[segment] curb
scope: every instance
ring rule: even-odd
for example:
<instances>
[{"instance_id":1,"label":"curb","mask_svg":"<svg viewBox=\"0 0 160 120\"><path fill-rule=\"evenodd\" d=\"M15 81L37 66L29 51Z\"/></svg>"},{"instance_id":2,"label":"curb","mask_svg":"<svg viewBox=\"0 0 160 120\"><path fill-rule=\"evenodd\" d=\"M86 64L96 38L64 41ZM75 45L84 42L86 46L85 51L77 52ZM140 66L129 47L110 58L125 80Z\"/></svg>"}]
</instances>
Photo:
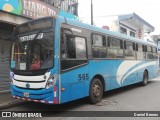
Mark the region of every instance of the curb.
<instances>
[{"instance_id":1,"label":"curb","mask_svg":"<svg viewBox=\"0 0 160 120\"><path fill-rule=\"evenodd\" d=\"M0 110L5 109L19 105L25 103L24 101L18 100L16 99L14 100L0 104Z\"/></svg>"}]
</instances>

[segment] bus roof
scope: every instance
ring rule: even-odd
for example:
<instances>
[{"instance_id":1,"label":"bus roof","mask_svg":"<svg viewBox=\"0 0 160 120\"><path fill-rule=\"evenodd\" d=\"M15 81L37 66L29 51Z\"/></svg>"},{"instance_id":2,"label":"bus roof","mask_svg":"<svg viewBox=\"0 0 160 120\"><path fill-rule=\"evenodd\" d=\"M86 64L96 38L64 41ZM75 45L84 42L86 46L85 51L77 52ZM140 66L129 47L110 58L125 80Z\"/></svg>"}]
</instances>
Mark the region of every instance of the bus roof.
<instances>
[{"instance_id":1,"label":"bus roof","mask_svg":"<svg viewBox=\"0 0 160 120\"><path fill-rule=\"evenodd\" d=\"M116 37L120 39L125 39L125 40L134 42L139 43L146 45L148 45L156 47L157 45L154 43L148 41L144 41L146 40L136 38L122 34L118 32L109 31L109 30L101 28L95 26L80 22L80 21L72 19L66 18L62 16L55 16L51 17L46 17L40 18L26 22L17 26L16 28L20 27L21 26L31 22L35 22L43 19L50 18L55 18L59 20L59 22L68 24L82 28L94 31L105 34L107 35Z\"/></svg>"},{"instance_id":2,"label":"bus roof","mask_svg":"<svg viewBox=\"0 0 160 120\"><path fill-rule=\"evenodd\" d=\"M56 18L62 21L62 22L68 24L79 27L86 29L87 29L98 32L103 33L107 35L113 36L121 39L125 39L125 40L134 42L139 43L146 45L148 45L156 47L157 45L155 43L144 41L146 40L136 38L122 34L118 32L115 32L111 31L101 28L91 25L83 23L77 20L70 19L62 17L63 16L59 16Z\"/></svg>"}]
</instances>

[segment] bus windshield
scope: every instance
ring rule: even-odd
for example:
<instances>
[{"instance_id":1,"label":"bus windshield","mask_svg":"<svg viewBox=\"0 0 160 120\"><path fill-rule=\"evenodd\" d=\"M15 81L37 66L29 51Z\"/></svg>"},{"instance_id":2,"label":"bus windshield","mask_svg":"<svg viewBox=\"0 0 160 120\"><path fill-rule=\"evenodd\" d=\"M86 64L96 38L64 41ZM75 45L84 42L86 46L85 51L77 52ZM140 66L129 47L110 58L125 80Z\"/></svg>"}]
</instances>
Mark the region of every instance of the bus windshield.
<instances>
[{"instance_id":1,"label":"bus windshield","mask_svg":"<svg viewBox=\"0 0 160 120\"><path fill-rule=\"evenodd\" d=\"M54 33L53 31L49 31L45 32L37 31L37 32L32 34L28 34L24 36L15 37L13 41L11 56L11 69L16 70L35 70L48 69L53 67L54 59L54 48L53 50L54 44Z\"/></svg>"}]
</instances>

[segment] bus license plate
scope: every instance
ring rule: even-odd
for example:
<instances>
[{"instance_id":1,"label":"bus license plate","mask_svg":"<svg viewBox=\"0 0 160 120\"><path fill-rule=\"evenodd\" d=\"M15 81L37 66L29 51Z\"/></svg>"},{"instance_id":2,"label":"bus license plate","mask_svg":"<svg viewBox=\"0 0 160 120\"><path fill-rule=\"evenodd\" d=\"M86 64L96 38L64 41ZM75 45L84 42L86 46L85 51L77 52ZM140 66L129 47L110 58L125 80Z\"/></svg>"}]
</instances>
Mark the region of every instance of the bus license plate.
<instances>
[{"instance_id":1,"label":"bus license plate","mask_svg":"<svg viewBox=\"0 0 160 120\"><path fill-rule=\"evenodd\" d=\"M25 92L23 93L24 97L29 97L29 93L27 92Z\"/></svg>"}]
</instances>

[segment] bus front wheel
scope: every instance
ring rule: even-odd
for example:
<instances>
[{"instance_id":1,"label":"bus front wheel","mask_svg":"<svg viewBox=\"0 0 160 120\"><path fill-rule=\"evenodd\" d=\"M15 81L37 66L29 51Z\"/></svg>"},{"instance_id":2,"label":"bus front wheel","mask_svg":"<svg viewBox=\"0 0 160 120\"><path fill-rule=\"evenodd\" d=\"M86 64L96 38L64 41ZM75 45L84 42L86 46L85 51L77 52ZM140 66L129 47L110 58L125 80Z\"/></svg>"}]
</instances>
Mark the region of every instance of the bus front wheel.
<instances>
[{"instance_id":1,"label":"bus front wheel","mask_svg":"<svg viewBox=\"0 0 160 120\"><path fill-rule=\"evenodd\" d=\"M143 81L141 83L142 86L146 86L148 82L148 72L146 71L144 71L143 77Z\"/></svg>"},{"instance_id":2,"label":"bus front wheel","mask_svg":"<svg viewBox=\"0 0 160 120\"><path fill-rule=\"evenodd\" d=\"M103 85L100 79L96 78L95 77L92 81L90 86L89 97L90 102L93 104L100 102L102 98L103 94Z\"/></svg>"}]
</instances>

